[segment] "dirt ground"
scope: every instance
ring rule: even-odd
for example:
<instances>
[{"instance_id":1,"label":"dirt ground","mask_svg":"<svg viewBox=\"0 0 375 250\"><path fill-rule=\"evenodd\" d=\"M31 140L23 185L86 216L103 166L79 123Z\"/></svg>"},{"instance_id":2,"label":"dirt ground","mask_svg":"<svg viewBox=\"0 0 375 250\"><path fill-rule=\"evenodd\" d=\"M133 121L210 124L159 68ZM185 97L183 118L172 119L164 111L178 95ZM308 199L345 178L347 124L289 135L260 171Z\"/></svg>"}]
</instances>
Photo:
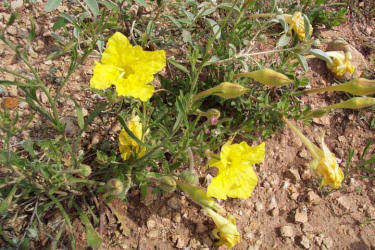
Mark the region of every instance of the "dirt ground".
<instances>
[{"instance_id":1,"label":"dirt ground","mask_svg":"<svg viewBox=\"0 0 375 250\"><path fill-rule=\"evenodd\" d=\"M375 249L375 222L367 222L367 218L375 219L375 181L360 177L361 173L355 172L345 182L342 189L331 192L320 189L316 179L311 177L308 162L312 159L301 142L288 128L284 129L266 141L266 161L256 166L259 182L252 195L248 200L235 200L219 201L227 211L235 216L239 230L242 234L242 241L232 249ZM115 200L111 203L112 209L106 206L104 213L106 223L100 230L103 240L102 249L214 249L214 240L209 233L215 226L202 210L193 204L180 192L164 195L150 195L142 198L136 189L129 194L129 203ZM312 141L318 142L323 129L326 133L326 143L339 159L340 167L344 168L349 149L355 149L353 161L356 163L366 144L375 134L368 124L374 116L372 111L363 111L357 112L338 110L325 117L314 120L311 126L298 123L305 133ZM20 16L15 27L8 28L7 33L14 40L25 39L27 35L26 28L31 24L26 17L35 16L37 36L29 50L32 62L39 66L37 70L46 72L54 66L57 77L67 70L69 64L68 57L63 56L57 61L45 61L47 55L53 51L52 47L51 28L58 12L51 15L43 13L41 0L32 8L27 4L18 9ZM375 44L375 20L362 20L350 16L347 22L328 30L323 27L314 27L314 36L326 40L342 37L362 54L369 67L374 67L371 61L375 59L375 51L365 44ZM92 55L74 75L64 90L64 94L72 94L80 103L87 115L97 95L89 91L89 80L92 74L93 62L100 55ZM311 69L308 75L312 88L332 84L334 80L321 61L314 59L309 61ZM115 141L121 128L112 118L108 120L104 117L91 127L91 132L86 135L86 143L90 145L92 134L101 126L100 138L106 138ZM324 93L303 97L304 102L316 107L335 102L341 99L342 93ZM0 42L0 65L16 71L27 70L4 45ZM86 249L85 228L77 218L73 223L77 249ZM36 120L28 131L24 131L20 138L43 136L44 122ZM60 112L66 115L74 112L74 103L68 100L59 104ZM0 25L4 26L10 15L6 8L0 4ZM0 97L13 96L22 96L21 92L15 88L5 88ZM22 102L18 108L21 115L28 115L32 110ZM209 171L202 166L197 169L204 177ZM0 71L0 79L14 80ZM42 101L46 103L46 97L39 93ZM369 152L373 152L375 147L370 147Z\"/></svg>"}]
</instances>

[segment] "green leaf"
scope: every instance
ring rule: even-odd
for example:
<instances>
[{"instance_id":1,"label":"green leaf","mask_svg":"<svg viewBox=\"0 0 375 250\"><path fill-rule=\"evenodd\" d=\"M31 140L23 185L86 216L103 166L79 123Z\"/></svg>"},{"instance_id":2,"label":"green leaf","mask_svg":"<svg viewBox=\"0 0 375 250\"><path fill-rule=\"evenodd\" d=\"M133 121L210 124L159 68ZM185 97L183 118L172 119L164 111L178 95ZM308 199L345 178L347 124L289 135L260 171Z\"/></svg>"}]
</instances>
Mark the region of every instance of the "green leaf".
<instances>
[{"instance_id":1,"label":"green leaf","mask_svg":"<svg viewBox=\"0 0 375 250\"><path fill-rule=\"evenodd\" d=\"M95 17L99 14L99 8L98 4L96 0L84 0L90 10Z\"/></svg>"},{"instance_id":2,"label":"green leaf","mask_svg":"<svg viewBox=\"0 0 375 250\"><path fill-rule=\"evenodd\" d=\"M44 9L46 13L47 12L50 12L54 10L61 4L62 0L48 0L46 4Z\"/></svg>"},{"instance_id":3,"label":"green leaf","mask_svg":"<svg viewBox=\"0 0 375 250\"><path fill-rule=\"evenodd\" d=\"M17 14L16 12L12 12L9 19L7 23L7 26L9 26L13 24L16 18Z\"/></svg>"},{"instance_id":4,"label":"green leaf","mask_svg":"<svg viewBox=\"0 0 375 250\"><path fill-rule=\"evenodd\" d=\"M102 240L97 233L89 220L86 214L86 213L81 210L78 211L81 220L84 225L85 225L87 241L88 246L94 249L98 249L100 246L102 242Z\"/></svg>"},{"instance_id":5,"label":"green leaf","mask_svg":"<svg viewBox=\"0 0 375 250\"><path fill-rule=\"evenodd\" d=\"M304 18L305 35L305 38L306 40L310 38L310 30L311 26L309 18L304 14L303 16Z\"/></svg>"},{"instance_id":6,"label":"green leaf","mask_svg":"<svg viewBox=\"0 0 375 250\"><path fill-rule=\"evenodd\" d=\"M296 56L300 64L306 73L308 70L308 64L305 57L303 55L297 54L296 55Z\"/></svg>"},{"instance_id":7,"label":"green leaf","mask_svg":"<svg viewBox=\"0 0 375 250\"><path fill-rule=\"evenodd\" d=\"M107 8L112 11L116 11L115 12L119 11L119 7L115 4L111 2L107 1L98 1L99 3L103 5Z\"/></svg>"},{"instance_id":8,"label":"green leaf","mask_svg":"<svg viewBox=\"0 0 375 250\"><path fill-rule=\"evenodd\" d=\"M285 46L290 42L291 38L291 37L286 34L283 34L279 39L277 43L277 47L281 47Z\"/></svg>"},{"instance_id":9,"label":"green leaf","mask_svg":"<svg viewBox=\"0 0 375 250\"><path fill-rule=\"evenodd\" d=\"M310 49L309 52L316 57L327 62L328 63L333 63L332 59L328 55L328 54L323 51L319 49Z\"/></svg>"},{"instance_id":10,"label":"green leaf","mask_svg":"<svg viewBox=\"0 0 375 250\"><path fill-rule=\"evenodd\" d=\"M135 0L135 2L146 8L150 7L149 6L144 0Z\"/></svg>"},{"instance_id":11,"label":"green leaf","mask_svg":"<svg viewBox=\"0 0 375 250\"><path fill-rule=\"evenodd\" d=\"M178 69L189 75L190 72L189 71L186 67L176 61L172 59L168 59L169 63L170 63L176 67Z\"/></svg>"},{"instance_id":12,"label":"green leaf","mask_svg":"<svg viewBox=\"0 0 375 250\"><path fill-rule=\"evenodd\" d=\"M77 102L72 98L69 98L74 102L75 106L77 115L77 121L79 126L81 130L84 129L85 124L83 114L82 109L79 103Z\"/></svg>"},{"instance_id":13,"label":"green leaf","mask_svg":"<svg viewBox=\"0 0 375 250\"><path fill-rule=\"evenodd\" d=\"M54 24L52 28L54 32L55 31L61 28L67 24L68 22L69 21L65 18L61 16L60 16L56 22Z\"/></svg>"},{"instance_id":14,"label":"green leaf","mask_svg":"<svg viewBox=\"0 0 375 250\"><path fill-rule=\"evenodd\" d=\"M0 202L0 215L4 214L8 208L17 190L17 184L15 184L12 188L8 195L5 199Z\"/></svg>"},{"instance_id":15,"label":"green leaf","mask_svg":"<svg viewBox=\"0 0 375 250\"><path fill-rule=\"evenodd\" d=\"M95 109L91 112L90 113L86 120L85 119L83 130L82 128L82 132L86 129L89 124L93 121L95 117L97 117L100 113L102 111L106 108L107 104L108 103L102 103L98 105L97 105Z\"/></svg>"}]
</instances>

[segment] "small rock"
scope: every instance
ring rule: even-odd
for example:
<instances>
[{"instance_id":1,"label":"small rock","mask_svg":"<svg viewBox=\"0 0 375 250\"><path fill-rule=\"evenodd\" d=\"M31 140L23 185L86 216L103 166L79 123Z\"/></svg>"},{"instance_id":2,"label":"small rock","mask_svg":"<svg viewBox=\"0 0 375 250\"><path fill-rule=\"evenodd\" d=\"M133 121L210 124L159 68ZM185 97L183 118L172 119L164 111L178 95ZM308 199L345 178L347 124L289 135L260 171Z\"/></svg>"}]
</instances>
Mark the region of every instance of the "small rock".
<instances>
[{"instance_id":1,"label":"small rock","mask_svg":"<svg viewBox=\"0 0 375 250\"><path fill-rule=\"evenodd\" d=\"M307 169L304 169L301 176L303 180L307 180L311 179L311 171L308 167Z\"/></svg>"},{"instance_id":2,"label":"small rock","mask_svg":"<svg viewBox=\"0 0 375 250\"><path fill-rule=\"evenodd\" d=\"M309 157L309 153L304 147L298 154L301 158L306 159L310 158Z\"/></svg>"},{"instance_id":3,"label":"small rock","mask_svg":"<svg viewBox=\"0 0 375 250\"><path fill-rule=\"evenodd\" d=\"M337 155L339 158L344 158L344 155L345 153L343 149L337 147L337 148L334 149L334 151Z\"/></svg>"},{"instance_id":4,"label":"small rock","mask_svg":"<svg viewBox=\"0 0 375 250\"><path fill-rule=\"evenodd\" d=\"M315 205L319 204L321 200L321 199L315 192L311 190L311 192L310 190L307 194L308 201Z\"/></svg>"},{"instance_id":5,"label":"small rock","mask_svg":"<svg viewBox=\"0 0 375 250\"><path fill-rule=\"evenodd\" d=\"M294 229L292 226L291 226L288 225L284 226L279 229L280 231L280 235L283 237L294 237L295 234Z\"/></svg>"},{"instance_id":6,"label":"small rock","mask_svg":"<svg viewBox=\"0 0 375 250\"><path fill-rule=\"evenodd\" d=\"M270 200L269 204L268 209L269 210L273 209L277 207L277 202L275 197L272 197Z\"/></svg>"},{"instance_id":7,"label":"small rock","mask_svg":"<svg viewBox=\"0 0 375 250\"><path fill-rule=\"evenodd\" d=\"M178 213L176 213L173 218L173 221L177 223L180 223L181 221L181 215Z\"/></svg>"},{"instance_id":8,"label":"small rock","mask_svg":"<svg viewBox=\"0 0 375 250\"><path fill-rule=\"evenodd\" d=\"M181 209L180 208L180 201L177 197L173 197L171 198L167 201L167 205L171 208L175 210Z\"/></svg>"},{"instance_id":9,"label":"small rock","mask_svg":"<svg viewBox=\"0 0 375 250\"><path fill-rule=\"evenodd\" d=\"M147 233L147 237L151 238L152 239L156 239L158 236L158 229L154 229L156 230L152 230Z\"/></svg>"},{"instance_id":10,"label":"small rock","mask_svg":"<svg viewBox=\"0 0 375 250\"><path fill-rule=\"evenodd\" d=\"M18 90L17 86L13 85L11 85L10 87L9 85L8 91L8 95L12 97L17 97L18 95Z\"/></svg>"},{"instance_id":11,"label":"small rock","mask_svg":"<svg viewBox=\"0 0 375 250\"><path fill-rule=\"evenodd\" d=\"M182 236L179 235L176 242L176 248L182 248L186 245L184 239L183 240Z\"/></svg>"},{"instance_id":12,"label":"small rock","mask_svg":"<svg viewBox=\"0 0 375 250\"><path fill-rule=\"evenodd\" d=\"M349 197L346 196L342 196L337 199L338 204L343 208L349 211L351 210L353 202Z\"/></svg>"},{"instance_id":13,"label":"small rock","mask_svg":"<svg viewBox=\"0 0 375 250\"><path fill-rule=\"evenodd\" d=\"M21 8L23 4L23 0L16 0L11 2L11 7L12 9L16 9Z\"/></svg>"},{"instance_id":14,"label":"small rock","mask_svg":"<svg viewBox=\"0 0 375 250\"><path fill-rule=\"evenodd\" d=\"M302 224L302 231L305 233L313 232L314 230L314 229L309 223L306 223Z\"/></svg>"},{"instance_id":15,"label":"small rock","mask_svg":"<svg viewBox=\"0 0 375 250\"><path fill-rule=\"evenodd\" d=\"M294 192L290 194L290 199L296 201L297 201L299 194L296 192Z\"/></svg>"},{"instance_id":16,"label":"small rock","mask_svg":"<svg viewBox=\"0 0 375 250\"><path fill-rule=\"evenodd\" d=\"M39 98L42 103L46 104L48 102L48 98L46 94L42 91L39 93Z\"/></svg>"},{"instance_id":17,"label":"small rock","mask_svg":"<svg viewBox=\"0 0 375 250\"><path fill-rule=\"evenodd\" d=\"M325 237L324 239L323 237L322 244L322 249L332 249L333 245L333 240L331 238L327 237Z\"/></svg>"},{"instance_id":18,"label":"small rock","mask_svg":"<svg viewBox=\"0 0 375 250\"><path fill-rule=\"evenodd\" d=\"M17 35L17 30L14 26L10 26L7 30L8 34L13 35Z\"/></svg>"},{"instance_id":19,"label":"small rock","mask_svg":"<svg viewBox=\"0 0 375 250\"><path fill-rule=\"evenodd\" d=\"M275 217L279 215L279 208L277 207L271 210L271 214L274 218Z\"/></svg>"},{"instance_id":20,"label":"small rock","mask_svg":"<svg viewBox=\"0 0 375 250\"><path fill-rule=\"evenodd\" d=\"M88 114L88 110L86 108L82 108L82 114L85 118Z\"/></svg>"},{"instance_id":21,"label":"small rock","mask_svg":"<svg viewBox=\"0 0 375 250\"><path fill-rule=\"evenodd\" d=\"M300 177L299 173L297 169L288 169L290 170L286 171L286 174L285 174L287 178L289 178L292 182L296 184L296 183L300 181Z\"/></svg>"},{"instance_id":22,"label":"small rock","mask_svg":"<svg viewBox=\"0 0 375 250\"><path fill-rule=\"evenodd\" d=\"M255 205L255 209L258 213L259 212L264 209L264 205L260 202L257 202Z\"/></svg>"},{"instance_id":23,"label":"small rock","mask_svg":"<svg viewBox=\"0 0 375 250\"><path fill-rule=\"evenodd\" d=\"M296 211L295 218L295 222L304 223L306 223L308 220L307 212L299 209Z\"/></svg>"},{"instance_id":24,"label":"small rock","mask_svg":"<svg viewBox=\"0 0 375 250\"><path fill-rule=\"evenodd\" d=\"M156 221L155 220L150 218L150 219L147 220L146 224L148 229L152 229L155 228L156 224Z\"/></svg>"},{"instance_id":25,"label":"small rock","mask_svg":"<svg viewBox=\"0 0 375 250\"><path fill-rule=\"evenodd\" d=\"M305 249L309 249L310 247L310 241L307 237L303 235L301 238L300 243Z\"/></svg>"}]
</instances>

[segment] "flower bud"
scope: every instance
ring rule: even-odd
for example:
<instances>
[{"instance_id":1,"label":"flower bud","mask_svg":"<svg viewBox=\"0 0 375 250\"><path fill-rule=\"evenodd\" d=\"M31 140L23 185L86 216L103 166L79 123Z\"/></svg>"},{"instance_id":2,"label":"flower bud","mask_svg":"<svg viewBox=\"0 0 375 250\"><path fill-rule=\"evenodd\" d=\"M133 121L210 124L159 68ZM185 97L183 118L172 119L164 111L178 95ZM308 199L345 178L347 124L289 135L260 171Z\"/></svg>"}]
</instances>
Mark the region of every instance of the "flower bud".
<instances>
[{"instance_id":1,"label":"flower bud","mask_svg":"<svg viewBox=\"0 0 375 250\"><path fill-rule=\"evenodd\" d=\"M375 94L375 80L371 80L363 78L357 78L338 86L342 86L338 89L340 90L354 95L368 96L369 95Z\"/></svg>"},{"instance_id":2,"label":"flower bud","mask_svg":"<svg viewBox=\"0 0 375 250\"><path fill-rule=\"evenodd\" d=\"M370 106L375 105L375 98L367 97L355 97L337 104L330 105L325 108L334 109L340 108L345 109L358 109L370 107Z\"/></svg>"},{"instance_id":3,"label":"flower bud","mask_svg":"<svg viewBox=\"0 0 375 250\"><path fill-rule=\"evenodd\" d=\"M207 90L201 92L194 96L193 101L195 101L206 96L213 95L219 96L226 99L229 99L238 97L242 95L248 91L248 88L246 88L238 84L228 82L224 82L214 87Z\"/></svg>"},{"instance_id":4,"label":"flower bud","mask_svg":"<svg viewBox=\"0 0 375 250\"><path fill-rule=\"evenodd\" d=\"M108 181L106 185L108 193L109 193L116 196L121 194L123 190L124 186L122 182L120 180L113 178Z\"/></svg>"},{"instance_id":5,"label":"flower bud","mask_svg":"<svg viewBox=\"0 0 375 250\"><path fill-rule=\"evenodd\" d=\"M167 192L171 192L175 191L176 187L176 182L174 178L169 176L164 176L160 178L159 179L159 188L164 191Z\"/></svg>"},{"instance_id":6,"label":"flower bud","mask_svg":"<svg viewBox=\"0 0 375 250\"><path fill-rule=\"evenodd\" d=\"M284 86L293 82L293 81L283 74L268 68L263 69L251 72L237 74L233 77L236 79L240 77L248 77L253 79L264 85L275 86L275 87Z\"/></svg>"},{"instance_id":7,"label":"flower bud","mask_svg":"<svg viewBox=\"0 0 375 250\"><path fill-rule=\"evenodd\" d=\"M88 177L91 173L92 172L91 167L85 164L81 164L80 167L80 174L84 177Z\"/></svg>"},{"instance_id":8,"label":"flower bud","mask_svg":"<svg viewBox=\"0 0 375 250\"><path fill-rule=\"evenodd\" d=\"M188 170L184 170L180 175L182 179L184 179L187 183L195 185L199 183L199 178L195 172Z\"/></svg>"},{"instance_id":9,"label":"flower bud","mask_svg":"<svg viewBox=\"0 0 375 250\"><path fill-rule=\"evenodd\" d=\"M313 118L318 118L322 117L330 112L330 109L324 108L319 109L313 110L307 113L304 117L304 119Z\"/></svg>"}]
</instances>

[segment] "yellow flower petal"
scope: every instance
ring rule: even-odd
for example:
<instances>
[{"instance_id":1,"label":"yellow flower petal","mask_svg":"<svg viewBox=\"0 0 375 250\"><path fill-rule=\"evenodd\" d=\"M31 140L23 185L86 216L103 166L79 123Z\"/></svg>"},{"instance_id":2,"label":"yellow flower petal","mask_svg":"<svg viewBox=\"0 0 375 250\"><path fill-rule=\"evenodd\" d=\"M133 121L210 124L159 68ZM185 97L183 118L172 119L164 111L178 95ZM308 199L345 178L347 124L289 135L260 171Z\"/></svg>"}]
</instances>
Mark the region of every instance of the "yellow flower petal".
<instances>
[{"instance_id":1,"label":"yellow flower petal","mask_svg":"<svg viewBox=\"0 0 375 250\"><path fill-rule=\"evenodd\" d=\"M290 29L293 29L294 31L297 35L300 40L305 40L305 29L304 18L301 12L295 12L292 16L287 14L284 15L284 17L286 21L290 26ZM311 36L313 29L311 25L310 24L310 28L309 35Z\"/></svg>"},{"instance_id":2,"label":"yellow flower petal","mask_svg":"<svg viewBox=\"0 0 375 250\"><path fill-rule=\"evenodd\" d=\"M263 143L255 147L250 147L246 142L242 142L239 144L232 144L229 140L222 148L219 161L210 161L209 166L217 167L219 171L217 176L213 178L211 183L207 189L207 195L213 197L220 199L225 199L228 197L245 199L250 197L253 190L257 183L258 179L253 169L252 165L263 161L265 153L265 144Z\"/></svg>"},{"instance_id":3,"label":"yellow flower petal","mask_svg":"<svg viewBox=\"0 0 375 250\"><path fill-rule=\"evenodd\" d=\"M149 100L153 94L155 87L149 84L153 79L153 75L163 69L166 64L166 56L164 50L154 51L145 51L139 46L132 46L126 37L117 31L116 33L109 38L106 48L102 56L101 63L96 63L94 70L94 74L90 82L91 87L98 89L104 89L110 87L111 85L115 85L119 96L128 96L138 98L143 101Z\"/></svg>"},{"instance_id":4,"label":"yellow flower petal","mask_svg":"<svg viewBox=\"0 0 375 250\"><path fill-rule=\"evenodd\" d=\"M139 159L141 157L145 154L146 148L138 145L138 143L128 135L126 131L123 129L120 134L119 139L119 148L121 155L124 160L127 160L132 156L133 152L136 152ZM127 125L130 131L140 140L142 140L142 125L139 121L139 117L135 115L127 124Z\"/></svg>"}]
</instances>

